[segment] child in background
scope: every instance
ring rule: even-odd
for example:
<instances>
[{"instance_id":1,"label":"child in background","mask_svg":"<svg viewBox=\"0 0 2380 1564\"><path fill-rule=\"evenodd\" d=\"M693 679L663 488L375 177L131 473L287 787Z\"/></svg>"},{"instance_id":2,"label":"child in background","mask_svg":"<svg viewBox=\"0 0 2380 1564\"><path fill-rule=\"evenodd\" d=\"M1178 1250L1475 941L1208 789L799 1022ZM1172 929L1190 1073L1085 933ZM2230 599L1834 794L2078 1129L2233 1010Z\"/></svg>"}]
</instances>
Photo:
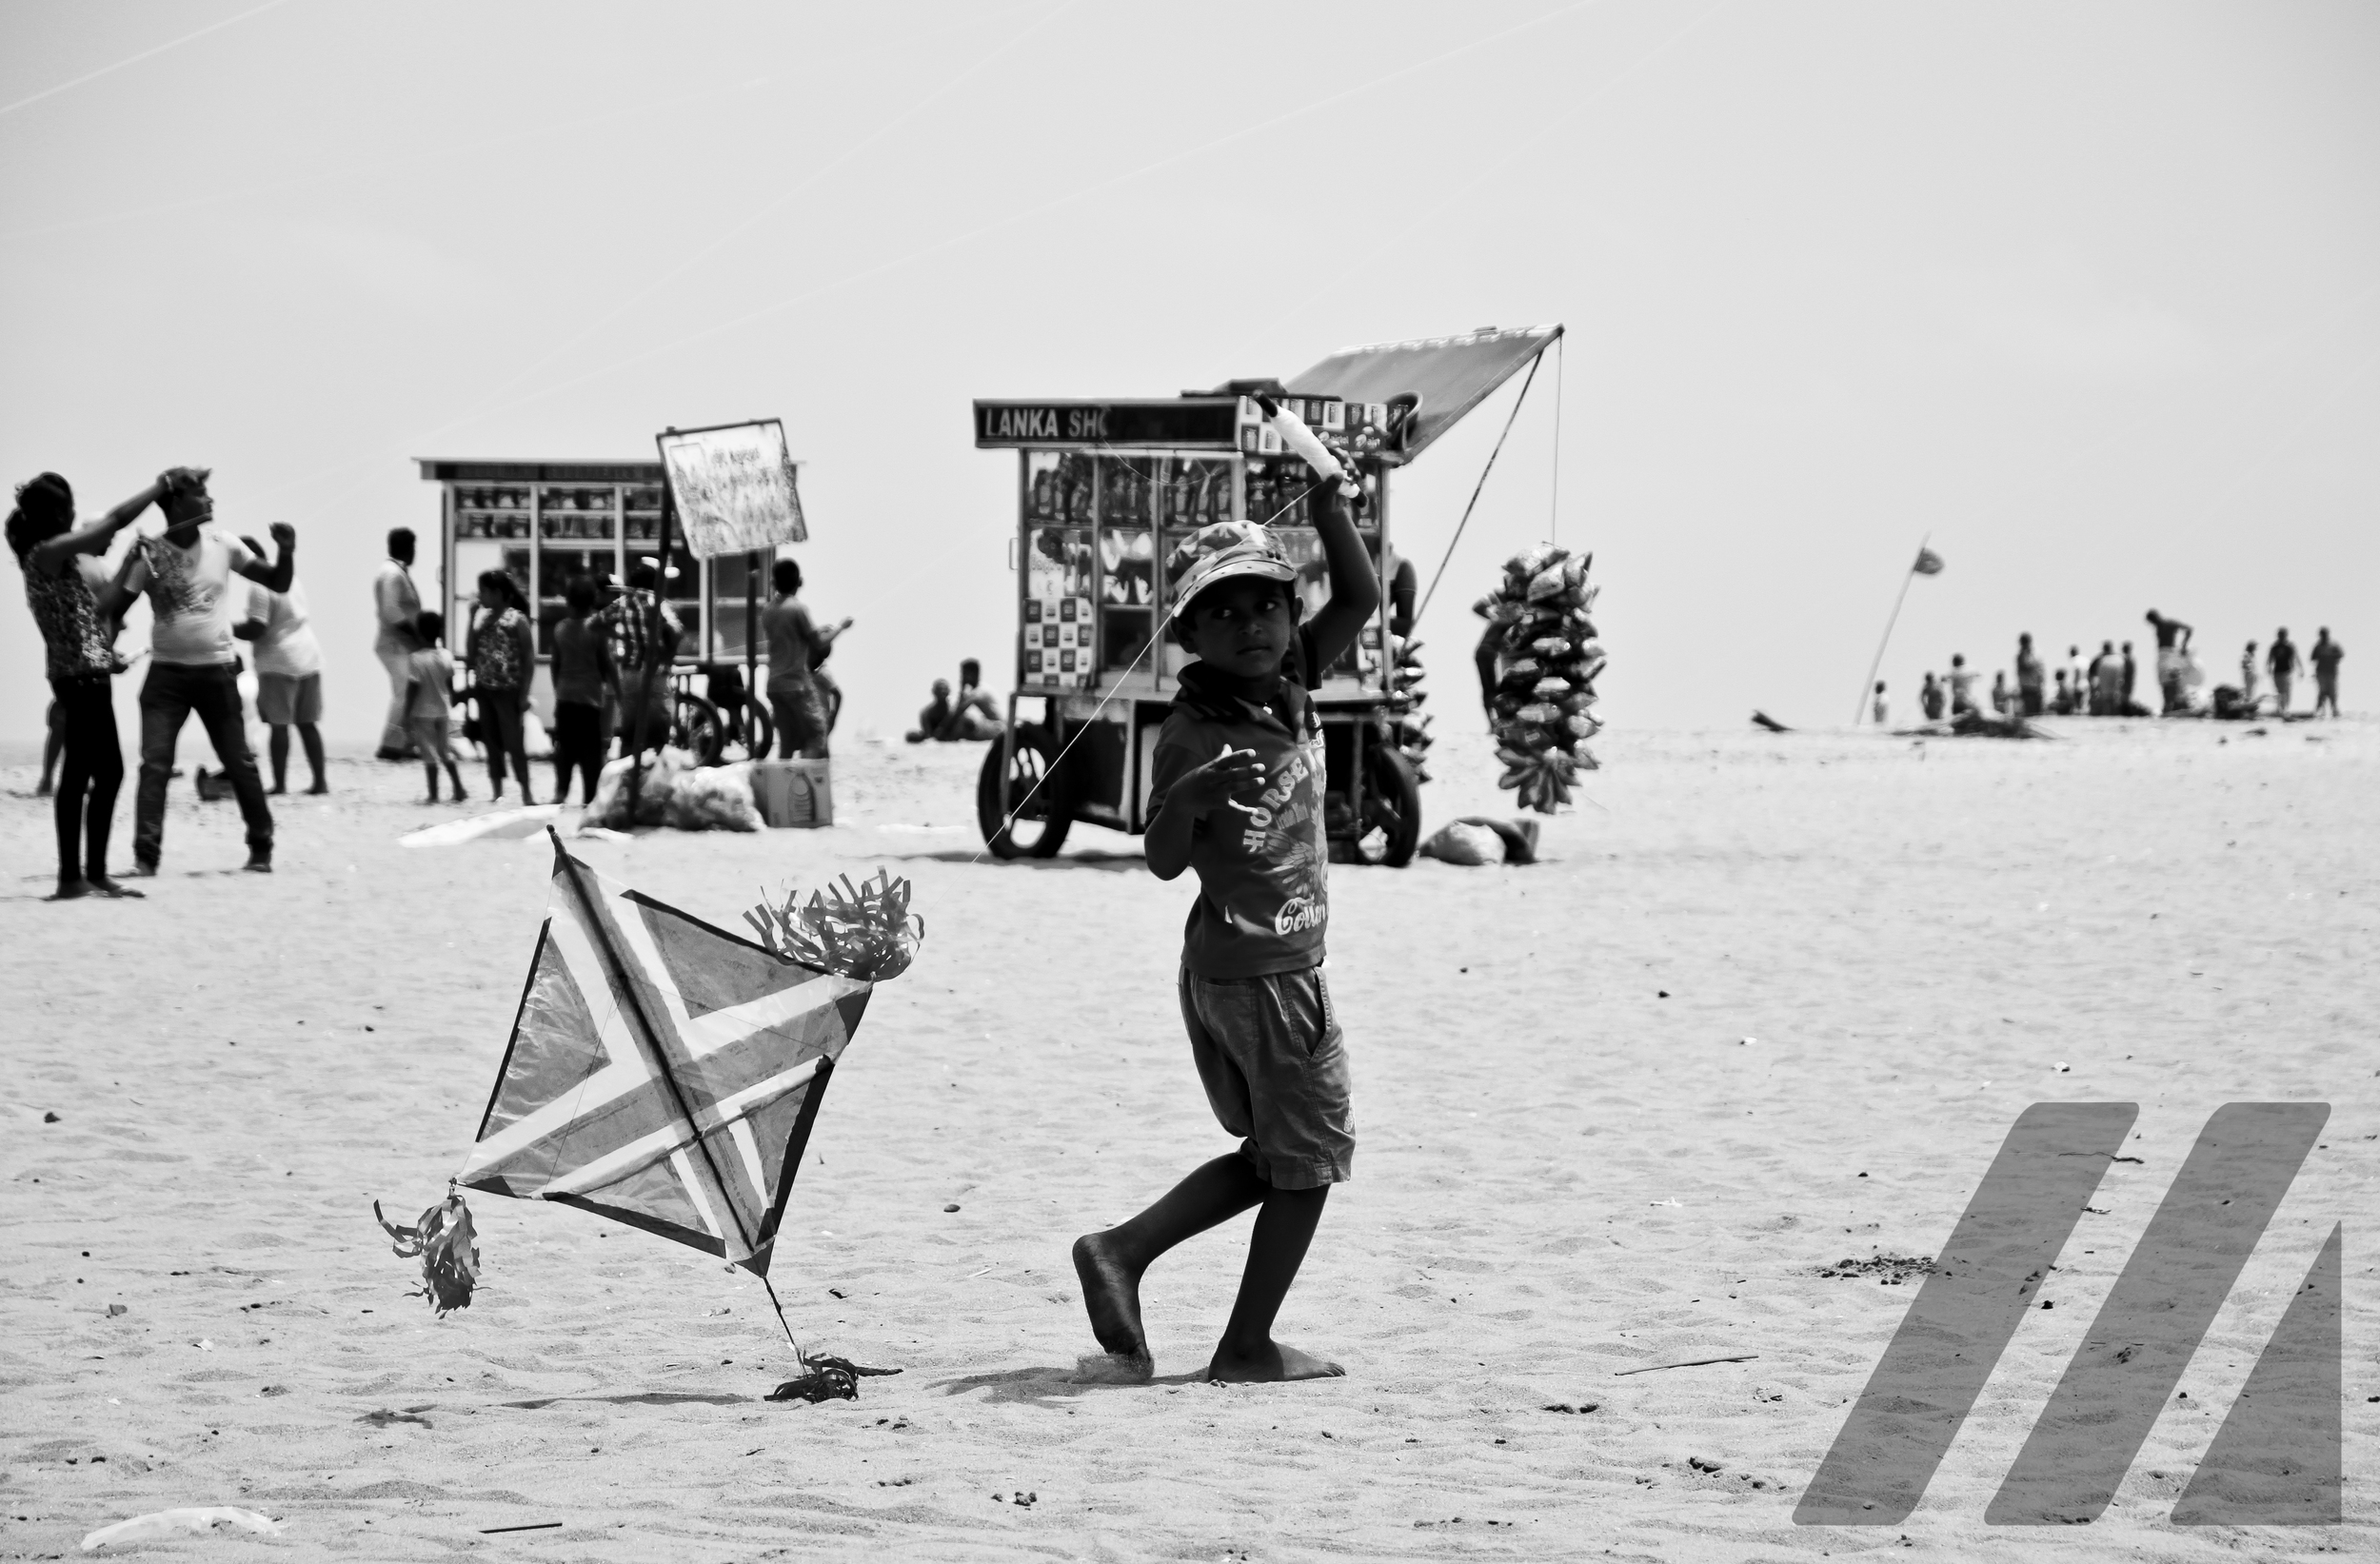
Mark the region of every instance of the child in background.
<instances>
[{"instance_id":1,"label":"child in background","mask_svg":"<svg viewBox=\"0 0 2380 1564\"><path fill-rule=\"evenodd\" d=\"M552 670L555 698L553 752L556 774L555 802L566 802L573 771L584 774L582 804L591 803L605 755L604 709L607 692L616 694L617 679L604 629L593 620L599 594L592 577L578 573L568 579L565 590L569 615L554 626Z\"/></svg>"},{"instance_id":2,"label":"child in background","mask_svg":"<svg viewBox=\"0 0 2380 1564\"><path fill-rule=\"evenodd\" d=\"M1297 622L1296 569L1273 533L1249 522L1214 523L1192 536L1169 561L1175 636L1194 654L1153 756L1147 861L1167 881L1194 868L1200 886L1187 924L1179 992L1194 1061L1216 1117L1241 1146L1197 1168L1149 1208L1117 1227L1080 1237L1072 1252L1094 1333L1108 1359L1085 1361L1086 1376L1147 1381L1154 1370L1138 1297L1145 1268L1173 1246L1252 1207L1259 1208L1238 1298L1204 1376L1224 1381L1284 1381L1340 1376L1340 1366L1274 1341L1271 1328L1313 1237L1331 1185L1350 1178L1354 1146L1347 1058L1320 971L1326 918L1322 733L1305 686L1347 648L1378 604L1378 584L1349 514L1336 462L1318 449L1315 514L1333 589L1327 605L1303 628Z\"/></svg>"},{"instance_id":3,"label":"child in background","mask_svg":"<svg viewBox=\"0 0 2380 1564\"><path fill-rule=\"evenodd\" d=\"M466 802L468 797L462 783L458 761L449 739L454 662L441 643L444 623L441 614L426 610L420 613L415 624L424 645L407 657L408 684L406 710L407 723L425 763L427 780L426 802L439 802L439 765L443 761L451 781L453 802Z\"/></svg>"},{"instance_id":4,"label":"child in background","mask_svg":"<svg viewBox=\"0 0 2380 1564\"><path fill-rule=\"evenodd\" d=\"M1872 719L1874 724L1884 727L1889 722L1889 704L1886 681L1877 681L1874 686L1872 703Z\"/></svg>"}]
</instances>

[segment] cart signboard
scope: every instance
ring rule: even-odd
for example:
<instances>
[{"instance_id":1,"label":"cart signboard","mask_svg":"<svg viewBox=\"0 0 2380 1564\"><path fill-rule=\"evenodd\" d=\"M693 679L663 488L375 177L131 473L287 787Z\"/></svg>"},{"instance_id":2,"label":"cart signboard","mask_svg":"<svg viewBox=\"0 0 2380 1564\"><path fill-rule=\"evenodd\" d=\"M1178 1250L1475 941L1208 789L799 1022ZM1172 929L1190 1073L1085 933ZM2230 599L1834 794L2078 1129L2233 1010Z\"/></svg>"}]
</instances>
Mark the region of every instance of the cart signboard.
<instances>
[{"instance_id":1,"label":"cart signboard","mask_svg":"<svg viewBox=\"0 0 2380 1564\"><path fill-rule=\"evenodd\" d=\"M670 486L677 523L688 552L699 559L807 542L806 525L798 493L795 463L791 460L781 421L774 419L704 428L667 431L656 437Z\"/></svg>"}]
</instances>

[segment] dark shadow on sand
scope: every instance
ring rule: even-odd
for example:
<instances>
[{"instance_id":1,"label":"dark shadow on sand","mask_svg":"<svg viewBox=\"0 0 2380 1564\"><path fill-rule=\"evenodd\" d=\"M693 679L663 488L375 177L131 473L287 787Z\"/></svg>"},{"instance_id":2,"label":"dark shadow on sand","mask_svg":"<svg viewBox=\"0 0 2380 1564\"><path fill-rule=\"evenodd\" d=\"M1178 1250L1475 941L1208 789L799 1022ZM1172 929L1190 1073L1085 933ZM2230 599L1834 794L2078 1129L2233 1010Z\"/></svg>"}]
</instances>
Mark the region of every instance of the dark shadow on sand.
<instances>
[{"instance_id":1,"label":"dark shadow on sand","mask_svg":"<svg viewBox=\"0 0 2380 1564\"><path fill-rule=\"evenodd\" d=\"M589 1402L618 1405L738 1404L761 1400L759 1396L726 1394L646 1392L607 1396L568 1396L499 1403L503 1407L530 1410L541 1410L563 1402Z\"/></svg>"},{"instance_id":2,"label":"dark shadow on sand","mask_svg":"<svg viewBox=\"0 0 2380 1564\"><path fill-rule=\"evenodd\" d=\"M988 1391L992 1402L1018 1403L1052 1408L1087 1394L1119 1390L1136 1390L1203 1383L1203 1371L1158 1376L1141 1383L1075 1379L1076 1369L1069 1367L1035 1367L966 1376L933 1383L932 1388L953 1396L979 1390Z\"/></svg>"},{"instance_id":3,"label":"dark shadow on sand","mask_svg":"<svg viewBox=\"0 0 2380 1564\"><path fill-rule=\"evenodd\" d=\"M981 863L985 868L1046 870L1081 869L1118 872L1147 867L1144 856L1138 852L1116 852L1100 849L1062 854L1049 859L1021 858L1002 861L983 851L955 848L929 852L883 855L900 861L927 861L963 864Z\"/></svg>"}]
</instances>

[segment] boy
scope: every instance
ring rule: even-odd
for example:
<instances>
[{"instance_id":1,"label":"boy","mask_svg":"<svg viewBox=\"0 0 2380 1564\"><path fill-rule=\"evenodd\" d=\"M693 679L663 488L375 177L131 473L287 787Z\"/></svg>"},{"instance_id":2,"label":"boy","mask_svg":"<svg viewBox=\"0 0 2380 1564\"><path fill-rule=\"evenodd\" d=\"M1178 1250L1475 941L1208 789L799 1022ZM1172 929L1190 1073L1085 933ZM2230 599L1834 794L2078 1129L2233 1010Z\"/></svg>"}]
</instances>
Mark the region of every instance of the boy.
<instances>
[{"instance_id":1,"label":"boy","mask_svg":"<svg viewBox=\"0 0 2380 1564\"><path fill-rule=\"evenodd\" d=\"M582 776L582 803L591 805L606 745L603 725L605 697L616 697L618 682L603 629L594 621L599 593L591 577L579 572L568 577L565 590L568 613L553 628L551 670L554 698L553 757L556 769L556 802L566 802L573 772Z\"/></svg>"},{"instance_id":2,"label":"boy","mask_svg":"<svg viewBox=\"0 0 2380 1564\"><path fill-rule=\"evenodd\" d=\"M446 765L454 802L468 802L449 736L454 663L442 644L443 615L425 609L414 622L423 646L407 655L408 680L405 711L410 733L425 764L427 778L426 803L438 802L439 763Z\"/></svg>"},{"instance_id":3,"label":"boy","mask_svg":"<svg viewBox=\"0 0 2380 1564\"><path fill-rule=\"evenodd\" d=\"M1118 1227L1079 1238L1072 1252L1095 1335L1110 1357L1101 1376L1147 1381L1154 1370L1139 1307L1139 1282L1149 1264L1173 1246L1252 1207L1259 1208L1235 1308L1205 1373L1210 1380L1278 1381L1340 1376L1340 1366L1274 1341L1270 1330L1318 1225L1330 1186L1350 1177L1353 1148L1347 1061L1320 972L1325 921L1322 737L1305 685L1343 652L1378 605L1378 584L1344 502L1355 488L1318 446L1317 526L1328 561L1332 599L1302 629L1296 621L1296 570L1272 534L1251 523L1214 523L1195 534L1168 562L1174 635L1194 654L1155 751L1146 860L1162 881L1195 868L1200 890L1188 920L1179 990L1193 1057L1216 1116L1241 1147L1197 1169L1153 1205Z\"/></svg>"}]
</instances>

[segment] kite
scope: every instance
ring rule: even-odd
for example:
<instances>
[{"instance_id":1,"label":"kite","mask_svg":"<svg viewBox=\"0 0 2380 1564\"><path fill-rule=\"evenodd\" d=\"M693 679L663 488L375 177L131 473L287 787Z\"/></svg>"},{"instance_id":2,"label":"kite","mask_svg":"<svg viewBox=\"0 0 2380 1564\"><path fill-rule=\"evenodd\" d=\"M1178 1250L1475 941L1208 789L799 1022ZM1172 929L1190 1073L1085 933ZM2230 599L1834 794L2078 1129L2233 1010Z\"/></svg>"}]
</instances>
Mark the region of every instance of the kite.
<instances>
[{"instance_id":1,"label":"kite","mask_svg":"<svg viewBox=\"0 0 2380 1564\"><path fill-rule=\"evenodd\" d=\"M827 1084L863 1013L875 980L906 968L923 926L907 914L908 885L883 875L857 892L764 910L766 945L728 933L600 875L564 849L557 835L549 906L499 1074L456 1187L570 1205L702 1251L758 1276L785 1324L768 1273L792 1185ZM806 1354L784 1325L803 1372L771 1399L853 1397L858 1375L893 1372ZM458 1193L413 1230L391 1228L400 1255L426 1253L439 1229L472 1235ZM445 1277L425 1277L438 1312L468 1305L469 1276L456 1288L450 1264ZM853 924L875 926L873 939L852 941ZM843 938L816 939L817 929L841 930Z\"/></svg>"}]
</instances>

